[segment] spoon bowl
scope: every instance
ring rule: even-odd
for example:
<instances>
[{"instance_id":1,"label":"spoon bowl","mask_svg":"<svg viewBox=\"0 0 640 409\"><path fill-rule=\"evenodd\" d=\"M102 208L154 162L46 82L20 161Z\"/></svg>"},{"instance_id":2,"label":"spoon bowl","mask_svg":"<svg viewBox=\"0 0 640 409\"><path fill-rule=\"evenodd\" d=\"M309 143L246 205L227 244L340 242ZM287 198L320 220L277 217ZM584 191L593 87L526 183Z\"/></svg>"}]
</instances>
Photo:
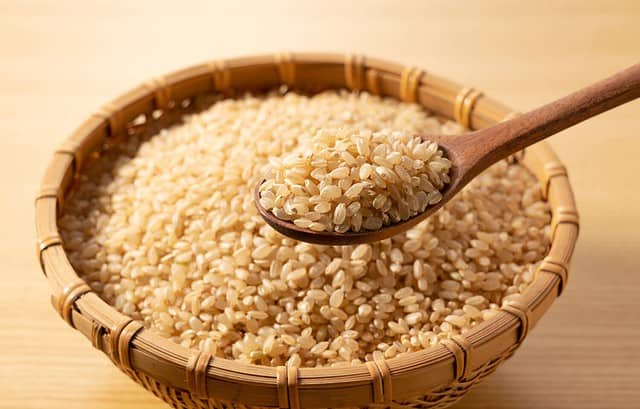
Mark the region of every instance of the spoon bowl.
<instances>
[{"instance_id":1,"label":"spoon bowl","mask_svg":"<svg viewBox=\"0 0 640 409\"><path fill-rule=\"evenodd\" d=\"M428 206L424 211L399 223L387 225L377 230L362 230L358 232L351 231L343 233L328 231L317 232L306 228L300 227L289 221L277 218L273 213L263 207L260 203L260 187L264 180L254 188L254 200L257 210L266 223L282 234L297 240L320 245L347 245L374 242L389 238L403 232L419 223L434 213L460 191L466 184L459 183L464 179L459 176L461 164L457 146L460 142L455 139L464 139L467 135L454 136L444 135L422 137L422 138L438 144L439 149L443 151L444 156L452 162L449 174L450 180L441 191L442 197L441 201L433 205Z\"/></svg>"}]
</instances>

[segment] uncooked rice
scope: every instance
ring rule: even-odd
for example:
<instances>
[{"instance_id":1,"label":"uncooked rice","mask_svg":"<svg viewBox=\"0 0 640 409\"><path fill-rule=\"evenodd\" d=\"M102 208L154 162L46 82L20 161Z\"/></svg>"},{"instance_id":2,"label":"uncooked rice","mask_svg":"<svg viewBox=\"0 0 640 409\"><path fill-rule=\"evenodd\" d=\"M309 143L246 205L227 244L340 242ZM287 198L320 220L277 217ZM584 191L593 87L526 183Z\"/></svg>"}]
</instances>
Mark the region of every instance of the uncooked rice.
<instances>
[{"instance_id":1,"label":"uncooked rice","mask_svg":"<svg viewBox=\"0 0 640 409\"><path fill-rule=\"evenodd\" d=\"M314 134L308 146L301 145L296 151L281 158L273 158L265 180L260 187L260 205L280 219L290 221L300 227L316 231L333 231L341 233L364 230L378 230L385 226L409 219L442 199L440 191L449 180L448 174L451 164L449 160L444 158L436 143L426 141L406 131L385 129L374 132L370 130L351 128L329 129L321 128Z\"/></svg>"},{"instance_id":2,"label":"uncooked rice","mask_svg":"<svg viewBox=\"0 0 640 409\"><path fill-rule=\"evenodd\" d=\"M308 143L320 128L392 129L412 133L457 133L463 130L452 122L442 123L419 106L376 97L364 93L326 92L310 97L292 93L221 100L199 114L186 116L183 123L161 131L152 137L136 134L110 149L83 172L58 221L67 254L75 269L103 299L121 312L142 321L147 328L186 347L200 348L218 356L262 365L331 366L348 365L379 357L388 358L434 345L441 340L466 331L492 316L504 300L517 297L533 279L533 272L548 250L550 213L534 177L523 166L502 161L487 170L433 216L403 234L372 244L330 247L298 242L282 236L264 223L254 206L252 192L267 170L269 159L287 154Z\"/></svg>"}]
</instances>

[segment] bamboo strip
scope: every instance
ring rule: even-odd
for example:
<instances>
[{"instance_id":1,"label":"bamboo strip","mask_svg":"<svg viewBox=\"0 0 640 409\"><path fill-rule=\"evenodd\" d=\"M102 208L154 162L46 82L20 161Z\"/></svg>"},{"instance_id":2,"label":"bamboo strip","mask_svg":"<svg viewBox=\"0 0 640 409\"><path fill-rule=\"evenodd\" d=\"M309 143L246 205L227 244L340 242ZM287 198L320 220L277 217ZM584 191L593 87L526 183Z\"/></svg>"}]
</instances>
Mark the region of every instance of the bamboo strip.
<instances>
[{"instance_id":1,"label":"bamboo strip","mask_svg":"<svg viewBox=\"0 0 640 409\"><path fill-rule=\"evenodd\" d=\"M382 377L378 369L376 364L372 361L367 361L366 365L372 379L372 403L383 403L384 401L383 384Z\"/></svg>"},{"instance_id":2,"label":"bamboo strip","mask_svg":"<svg viewBox=\"0 0 640 409\"><path fill-rule=\"evenodd\" d=\"M501 306L502 310L513 315L520 320L520 329L518 339L518 344L522 343L526 337L530 329L529 307L521 301L512 300L506 302Z\"/></svg>"},{"instance_id":3,"label":"bamboo strip","mask_svg":"<svg viewBox=\"0 0 640 409\"><path fill-rule=\"evenodd\" d=\"M210 63L211 76L213 81L213 89L217 91L224 91L228 90L231 86L231 73L227 65L226 61L220 60L215 60Z\"/></svg>"},{"instance_id":4,"label":"bamboo strip","mask_svg":"<svg viewBox=\"0 0 640 409\"><path fill-rule=\"evenodd\" d=\"M129 342L136 332L142 329L141 324L134 321L130 318L127 317L116 325L110 328L106 334L108 338L109 351L113 362L124 370L131 370L130 359L130 349Z\"/></svg>"},{"instance_id":5,"label":"bamboo strip","mask_svg":"<svg viewBox=\"0 0 640 409\"><path fill-rule=\"evenodd\" d=\"M543 177L541 182L543 189L543 197L548 197L550 185L552 178L562 176L566 177L568 176L566 168L558 161L554 161L545 163L543 167Z\"/></svg>"},{"instance_id":6,"label":"bamboo strip","mask_svg":"<svg viewBox=\"0 0 640 409\"><path fill-rule=\"evenodd\" d=\"M57 228L57 195L52 196L40 196L36 201L36 229L37 245L36 250L41 266L44 270L42 255L43 251L51 246L60 245L62 241Z\"/></svg>"},{"instance_id":7,"label":"bamboo strip","mask_svg":"<svg viewBox=\"0 0 640 409\"><path fill-rule=\"evenodd\" d=\"M71 310L76 300L81 296L92 291L90 287L81 279L77 278L72 282L64 286L61 294L56 301L55 307L61 317L73 328L75 328L71 319Z\"/></svg>"},{"instance_id":8,"label":"bamboo strip","mask_svg":"<svg viewBox=\"0 0 640 409\"><path fill-rule=\"evenodd\" d=\"M177 102L192 98L198 95L215 92L216 90L212 73L212 69L214 66L213 62L199 65L175 71L164 76L165 81L173 100Z\"/></svg>"},{"instance_id":9,"label":"bamboo strip","mask_svg":"<svg viewBox=\"0 0 640 409\"><path fill-rule=\"evenodd\" d=\"M477 325L478 330L474 332L470 331L465 334L465 338L472 346L474 352L467 357L469 370L473 372L486 364L486 363L499 358L509 351L516 344L518 337L518 320L510 314L498 314L490 320Z\"/></svg>"},{"instance_id":10,"label":"bamboo strip","mask_svg":"<svg viewBox=\"0 0 640 409\"><path fill-rule=\"evenodd\" d=\"M416 102L417 98L418 86L420 85L420 81L424 74L424 71L416 67L406 67L402 72L400 77L399 94L399 99L405 102L412 103Z\"/></svg>"},{"instance_id":11,"label":"bamboo strip","mask_svg":"<svg viewBox=\"0 0 640 409\"><path fill-rule=\"evenodd\" d=\"M169 108L172 101L171 87L168 86L166 81L164 77L154 77L148 81L144 84L153 95L154 103L156 109L165 110Z\"/></svg>"},{"instance_id":12,"label":"bamboo strip","mask_svg":"<svg viewBox=\"0 0 640 409\"><path fill-rule=\"evenodd\" d=\"M466 359L467 354L465 350L456 342L452 339L446 339L441 342L452 354L454 359L454 379L463 379L468 372L467 357Z\"/></svg>"},{"instance_id":13,"label":"bamboo strip","mask_svg":"<svg viewBox=\"0 0 640 409\"><path fill-rule=\"evenodd\" d=\"M560 239L560 238L567 239L576 239L578 234L578 227L574 224L563 224L559 225L556 233L557 239L552 245L548 255L548 259L553 262L564 266L568 271L568 267L574 248L573 242L569 245L564 245Z\"/></svg>"},{"instance_id":14,"label":"bamboo strip","mask_svg":"<svg viewBox=\"0 0 640 409\"><path fill-rule=\"evenodd\" d=\"M367 56L366 59L368 67L374 68L381 72L398 76L401 74L405 67L401 64L390 61L379 59L375 57Z\"/></svg>"},{"instance_id":15,"label":"bamboo strip","mask_svg":"<svg viewBox=\"0 0 640 409\"><path fill-rule=\"evenodd\" d=\"M212 358L211 353L200 351L198 351L194 354L192 354L188 361L186 369L186 379L189 391L196 397L206 399L208 398L206 372L207 374L207 368Z\"/></svg>"},{"instance_id":16,"label":"bamboo strip","mask_svg":"<svg viewBox=\"0 0 640 409\"><path fill-rule=\"evenodd\" d=\"M56 152L52 160L49 164L41 182L40 193L37 197L55 196L57 200L59 209L64 205L64 196L71 184L74 174L73 163L74 159L73 155L59 152Z\"/></svg>"},{"instance_id":17,"label":"bamboo strip","mask_svg":"<svg viewBox=\"0 0 640 409\"><path fill-rule=\"evenodd\" d=\"M56 244L46 247L41 253L41 258L44 272L52 288L52 296L55 300L61 295L64 287L69 284L79 279L68 260L61 244Z\"/></svg>"},{"instance_id":18,"label":"bamboo strip","mask_svg":"<svg viewBox=\"0 0 640 409\"><path fill-rule=\"evenodd\" d=\"M92 320L91 325L91 332L89 337L88 337L91 342L93 347L102 351L103 347L102 341L104 328L98 323ZM78 319L74 320L78 322ZM129 367L130 365L130 361L129 359ZM72 319L73 321L73 316Z\"/></svg>"},{"instance_id":19,"label":"bamboo strip","mask_svg":"<svg viewBox=\"0 0 640 409\"><path fill-rule=\"evenodd\" d=\"M462 125L466 128L470 128L472 112L473 112L475 105L477 101L483 94L482 92L474 89L467 95L462 104L462 110L460 116L462 121Z\"/></svg>"},{"instance_id":20,"label":"bamboo strip","mask_svg":"<svg viewBox=\"0 0 640 409\"><path fill-rule=\"evenodd\" d=\"M371 94L376 95L380 95L380 86L379 84L380 80L380 76L379 72L375 69L366 69L366 75L367 89Z\"/></svg>"},{"instance_id":21,"label":"bamboo strip","mask_svg":"<svg viewBox=\"0 0 640 409\"><path fill-rule=\"evenodd\" d=\"M288 386L287 377L288 372L286 366L278 366L277 369L277 373L276 377L277 379L278 401L278 408L289 408Z\"/></svg>"},{"instance_id":22,"label":"bamboo strip","mask_svg":"<svg viewBox=\"0 0 640 409\"><path fill-rule=\"evenodd\" d=\"M464 102L467 98L474 90L470 87L463 87L455 97L454 108L454 114L453 116L456 122L463 124L464 121L462 112L463 110L463 106ZM468 127L464 125L463 126Z\"/></svg>"},{"instance_id":23,"label":"bamboo strip","mask_svg":"<svg viewBox=\"0 0 640 409\"><path fill-rule=\"evenodd\" d=\"M579 216L572 190L570 183L565 171L554 175L549 178L548 187L548 198L549 202L554 209L551 225L551 238L554 239L558 225L562 223L568 223L575 224L579 229ZM560 167L554 166L555 170Z\"/></svg>"},{"instance_id":24,"label":"bamboo strip","mask_svg":"<svg viewBox=\"0 0 640 409\"><path fill-rule=\"evenodd\" d=\"M89 156L94 153L100 150L103 143L107 136L107 121L101 118L95 116L91 116L72 133L70 137L61 144L55 152L58 153L72 155L73 159L73 173L77 173L82 167Z\"/></svg>"},{"instance_id":25,"label":"bamboo strip","mask_svg":"<svg viewBox=\"0 0 640 409\"><path fill-rule=\"evenodd\" d=\"M364 88L364 69L365 71L364 62L364 57L359 55L348 54L345 58L345 82L348 89L359 91Z\"/></svg>"},{"instance_id":26,"label":"bamboo strip","mask_svg":"<svg viewBox=\"0 0 640 409\"><path fill-rule=\"evenodd\" d=\"M440 116L451 119L455 119L455 111L454 107L456 97L462 88L459 85L437 76L433 74L429 74L422 82L419 88L418 102L429 110Z\"/></svg>"},{"instance_id":27,"label":"bamboo strip","mask_svg":"<svg viewBox=\"0 0 640 409\"><path fill-rule=\"evenodd\" d=\"M555 275L538 269L534 276L534 282L529 286L525 292L525 295L529 295L532 301L526 302L530 309L530 322L529 320L530 329L534 329L537 323L548 310L558 296L558 288L560 284L560 279Z\"/></svg>"},{"instance_id":28,"label":"bamboo strip","mask_svg":"<svg viewBox=\"0 0 640 409\"><path fill-rule=\"evenodd\" d=\"M568 278L569 264L574 250L578 235L578 225L573 223L563 223L557 225L552 238L553 239L549 253L543 262L544 271L554 274L557 274L560 280L560 286L558 290L559 295L566 286L566 283ZM550 265L556 265L561 268L555 268Z\"/></svg>"},{"instance_id":29,"label":"bamboo strip","mask_svg":"<svg viewBox=\"0 0 640 409\"><path fill-rule=\"evenodd\" d=\"M380 358L373 361L376 368L379 374L382 384L382 402L385 404L390 404L393 399L393 388L391 372L386 360L384 358Z\"/></svg>"},{"instance_id":30,"label":"bamboo strip","mask_svg":"<svg viewBox=\"0 0 640 409\"><path fill-rule=\"evenodd\" d=\"M296 73L296 66L294 58L289 52L284 52L282 53L276 53L274 56L274 62L278 71L281 82L287 86L292 87L295 85Z\"/></svg>"},{"instance_id":31,"label":"bamboo strip","mask_svg":"<svg viewBox=\"0 0 640 409\"><path fill-rule=\"evenodd\" d=\"M299 392L298 389L298 368L294 366L287 366L287 384L289 404L289 409L301 409Z\"/></svg>"},{"instance_id":32,"label":"bamboo strip","mask_svg":"<svg viewBox=\"0 0 640 409\"><path fill-rule=\"evenodd\" d=\"M555 153L546 142L542 142L527 148L533 155L525 161L540 183L543 199L548 199L548 193L550 186L551 180L556 177L562 176L566 171Z\"/></svg>"},{"instance_id":33,"label":"bamboo strip","mask_svg":"<svg viewBox=\"0 0 640 409\"><path fill-rule=\"evenodd\" d=\"M542 262L537 270L536 275L542 274L543 273L552 274L558 277L560 281L558 288L558 296L561 294L566 285L567 280L568 276L567 266L561 263L555 262L547 257Z\"/></svg>"},{"instance_id":34,"label":"bamboo strip","mask_svg":"<svg viewBox=\"0 0 640 409\"><path fill-rule=\"evenodd\" d=\"M112 338L117 338L117 352L120 367L125 371L129 372L133 372L133 369L131 365L131 359L130 355L131 347L131 342L138 332L142 330L144 326L139 322L133 320L123 327L119 334L111 333Z\"/></svg>"},{"instance_id":35,"label":"bamboo strip","mask_svg":"<svg viewBox=\"0 0 640 409\"><path fill-rule=\"evenodd\" d=\"M511 109L489 97L485 95L478 97L474 104L473 111L470 116L469 125L470 129L479 129L487 127L501 121L511 110Z\"/></svg>"},{"instance_id":36,"label":"bamboo strip","mask_svg":"<svg viewBox=\"0 0 640 409\"><path fill-rule=\"evenodd\" d=\"M125 122L122 117L122 112L120 112L120 108L112 102L104 104L97 112L93 113L93 116L102 120L107 123L110 136L114 136L122 134L124 131Z\"/></svg>"},{"instance_id":37,"label":"bamboo strip","mask_svg":"<svg viewBox=\"0 0 640 409\"><path fill-rule=\"evenodd\" d=\"M579 218L578 214L576 210L570 207L557 207L553 213L551 224L551 235L552 239L554 238L559 225L565 223L572 224L579 228Z\"/></svg>"}]
</instances>

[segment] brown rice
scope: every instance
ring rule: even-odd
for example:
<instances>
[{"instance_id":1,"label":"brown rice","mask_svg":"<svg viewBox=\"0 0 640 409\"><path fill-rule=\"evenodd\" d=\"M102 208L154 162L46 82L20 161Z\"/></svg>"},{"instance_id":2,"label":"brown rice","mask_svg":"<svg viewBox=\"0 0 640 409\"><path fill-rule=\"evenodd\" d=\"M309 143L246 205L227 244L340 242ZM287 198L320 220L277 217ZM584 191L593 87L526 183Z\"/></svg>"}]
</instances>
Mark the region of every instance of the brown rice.
<instances>
[{"instance_id":1,"label":"brown rice","mask_svg":"<svg viewBox=\"0 0 640 409\"><path fill-rule=\"evenodd\" d=\"M347 365L381 356L388 358L430 346L457 333L463 333L492 315L504 299L516 297L532 281L534 268L548 250L549 209L533 176L522 165L500 162L482 174L435 215L405 233L371 245L332 247L314 245L288 240L263 223L252 202L252 189L267 171L269 160L305 146L319 128L401 129L410 133L457 133L462 129L452 122L441 123L417 105L344 92L327 92L311 97L291 93L223 100L148 139L133 137L108 152L83 174L59 221L65 248L73 265L90 286L118 310L142 321L146 327L184 346L204 349L218 356L267 365Z\"/></svg>"}]
</instances>

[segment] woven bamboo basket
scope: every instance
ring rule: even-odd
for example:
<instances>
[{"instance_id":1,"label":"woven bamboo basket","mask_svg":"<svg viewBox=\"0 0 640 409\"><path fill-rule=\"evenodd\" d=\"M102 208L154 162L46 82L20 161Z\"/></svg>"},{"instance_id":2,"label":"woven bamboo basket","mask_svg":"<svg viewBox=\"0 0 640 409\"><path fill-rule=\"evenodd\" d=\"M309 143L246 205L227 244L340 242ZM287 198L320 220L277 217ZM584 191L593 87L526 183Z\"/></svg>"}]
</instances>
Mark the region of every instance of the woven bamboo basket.
<instances>
[{"instance_id":1,"label":"woven bamboo basket","mask_svg":"<svg viewBox=\"0 0 640 409\"><path fill-rule=\"evenodd\" d=\"M57 149L44 177L36 202L37 254L53 292L52 303L63 319L90 340L93 346L108 355L123 372L175 408L260 408L264 407L297 408L355 407L442 408L455 402L512 355L566 285L569 264L578 235L578 215L566 170L547 144L541 143L515 155L539 180L543 195L552 206L551 246L520 302L506 303L496 316L447 342L425 350L351 367L331 368L296 368L256 366L216 357L180 346L155 334L105 303L77 274L66 257L55 221L65 199L72 192L78 171L103 151L132 133L156 123L159 117L178 117L199 96L216 92L231 96L246 91L261 92L284 85L301 92L312 93L326 89L349 88L418 103L441 117L453 118L470 130L486 127L517 114L473 88L463 87L417 68L403 66L377 59L351 55L283 53L210 62L178 71L145 83L114 100L88 119Z\"/></svg>"}]
</instances>

